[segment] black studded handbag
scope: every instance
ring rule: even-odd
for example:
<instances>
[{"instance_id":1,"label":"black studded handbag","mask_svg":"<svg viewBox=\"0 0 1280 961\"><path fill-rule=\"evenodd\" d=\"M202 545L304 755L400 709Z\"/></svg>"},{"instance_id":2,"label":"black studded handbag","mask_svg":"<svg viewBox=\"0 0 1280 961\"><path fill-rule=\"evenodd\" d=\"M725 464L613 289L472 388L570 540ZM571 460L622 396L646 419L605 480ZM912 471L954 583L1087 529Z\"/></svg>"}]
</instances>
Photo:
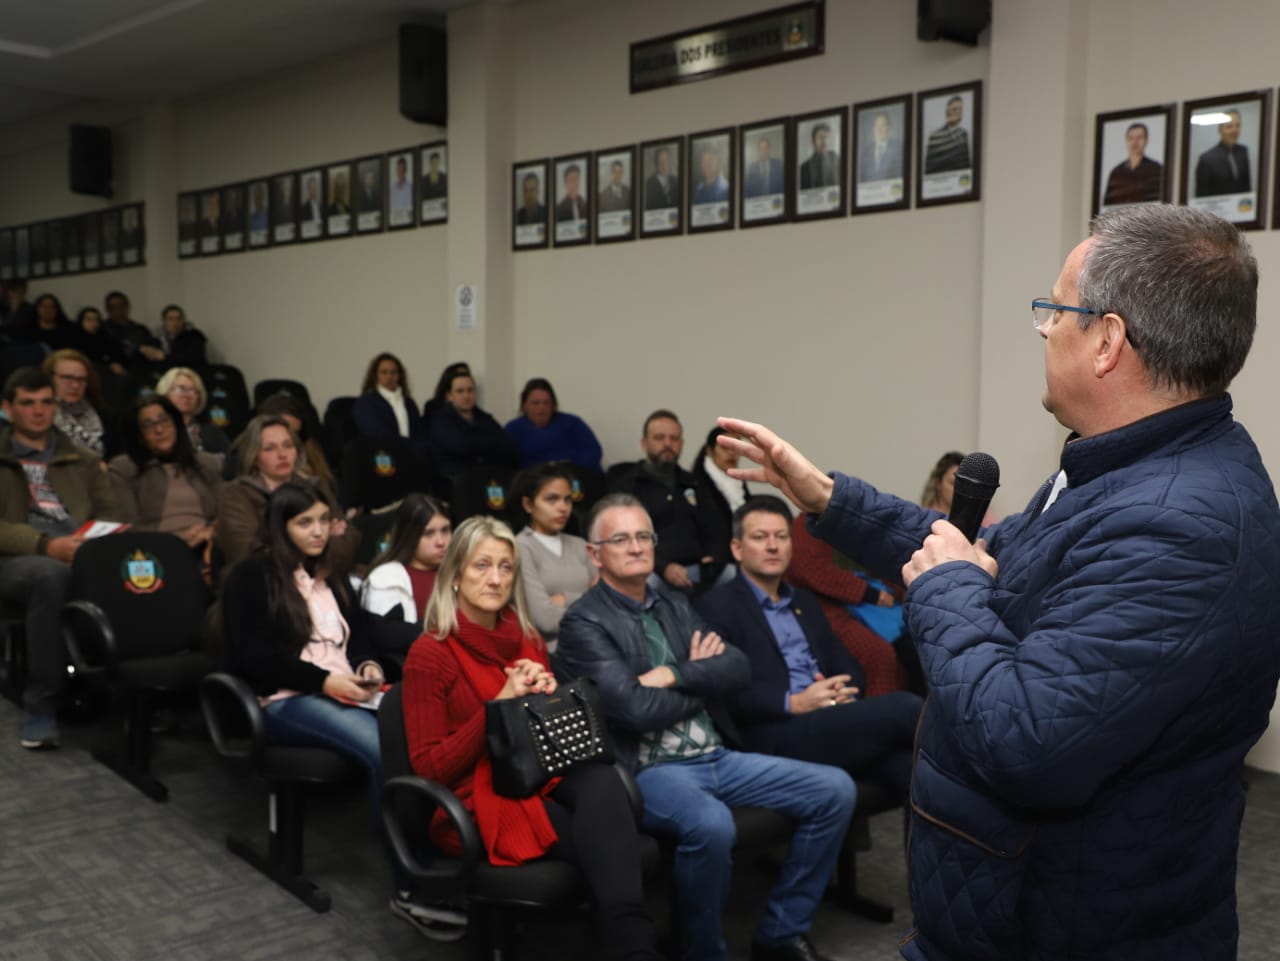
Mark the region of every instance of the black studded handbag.
<instances>
[{"instance_id":1,"label":"black studded handbag","mask_svg":"<svg viewBox=\"0 0 1280 961\"><path fill-rule=\"evenodd\" d=\"M586 679L576 679L559 686L553 694L530 694L522 697L488 701L486 705L486 738L495 793L508 798L526 798L536 793L552 778L563 774L576 765L588 762L612 763L613 755L594 685Z\"/></svg>"}]
</instances>

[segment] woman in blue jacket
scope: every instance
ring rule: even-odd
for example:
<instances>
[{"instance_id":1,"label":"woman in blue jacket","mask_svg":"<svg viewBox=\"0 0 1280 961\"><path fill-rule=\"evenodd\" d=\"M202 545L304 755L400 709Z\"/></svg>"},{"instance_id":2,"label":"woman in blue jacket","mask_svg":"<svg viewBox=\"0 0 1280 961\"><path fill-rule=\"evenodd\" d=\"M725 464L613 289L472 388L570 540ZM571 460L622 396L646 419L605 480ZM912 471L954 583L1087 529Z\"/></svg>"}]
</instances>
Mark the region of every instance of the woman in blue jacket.
<instances>
[{"instance_id":1,"label":"woman in blue jacket","mask_svg":"<svg viewBox=\"0 0 1280 961\"><path fill-rule=\"evenodd\" d=\"M599 472L601 468L602 449L590 427L580 417L559 411L555 390L546 378L533 378L528 381L522 391L520 401L521 416L508 422L504 428L520 447L521 468L543 463L565 461Z\"/></svg>"}]
</instances>

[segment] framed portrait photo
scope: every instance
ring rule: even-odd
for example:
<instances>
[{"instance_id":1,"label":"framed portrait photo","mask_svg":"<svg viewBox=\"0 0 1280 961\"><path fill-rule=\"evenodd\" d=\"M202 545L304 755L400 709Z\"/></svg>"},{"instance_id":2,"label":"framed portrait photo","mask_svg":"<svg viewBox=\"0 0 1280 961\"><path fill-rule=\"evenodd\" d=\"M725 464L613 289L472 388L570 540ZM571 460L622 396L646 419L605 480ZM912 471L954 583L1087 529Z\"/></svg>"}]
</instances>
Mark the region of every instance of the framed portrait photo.
<instances>
[{"instance_id":1,"label":"framed portrait photo","mask_svg":"<svg viewBox=\"0 0 1280 961\"><path fill-rule=\"evenodd\" d=\"M732 229L735 221L733 178L735 147L735 130L731 127L689 135L689 174L687 191L688 227L689 233Z\"/></svg>"},{"instance_id":2,"label":"framed portrait photo","mask_svg":"<svg viewBox=\"0 0 1280 961\"><path fill-rule=\"evenodd\" d=\"M682 189L683 136L643 142L640 146L641 186L640 199L639 234L640 238L680 234L684 228L684 197Z\"/></svg>"},{"instance_id":3,"label":"framed portrait photo","mask_svg":"<svg viewBox=\"0 0 1280 961\"><path fill-rule=\"evenodd\" d=\"M557 158L553 161L555 193L553 245L557 247L591 243L592 204L590 154L580 153Z\"/></svg>"},{"instance_id":4,"label":"framed portrait photo","mask_svg":"<svg viewBox=\"0 0 1280 961\"><path fill-rule=\"evenodd\" d=\"M30 225L30 278L48 277L48 253L47 230L44 221Z\"/></svg>"},{"instance_id":5,"label":"framed portrait photo","mask_svg":"<svg viewBox=\"0 0 1280 961\"><path fill-rule=\"evenodd\" d=\"M633 146L597 151L594 156L597 185L595 237L597 243L631 240L635 238L635 202L634 179L636 150Z\"/></svg>"},{"instance_id":6,"label":"framed portrait photo","mask_svg":"<svg viewBox=\"0 0 1280 961\"><path fill-rule=\"evenodd\" d=\"M1265 226L1266 180L1268 157L1271 90L1262 90L1183 103L1180 201L1185 205L1209 211L1243 229L1260 229Z\"/></svg>"},{"instance_id":7,"label":"framed portrait photo","mask_svg":"<svg viewBox=\"0 0 1280 961\"><path fill-rule=\"evenodd\" d=\"M299 193L299 204L297 213L298 233L300 241L313 241L321 239L325 236L326 219L325 212L325 195L323 189L324 172L320 168L301 171L298 175Z\"/></svg>"},{"instance_id":8,"label":"framed portrait photo","mask_svg":"<svg viewBox=\"0 0 1280 961\"><path fill-rule=\"evenodd\" d=\"M246 246L246 234L245 189L244 184L231 184L223 187L221 191L221 209L222 251L227 252L242 252Z\"/></svg>"},{"instance_id":9,"label":"framed portrait photo","mask_svg":"<svg viewBox=\"0 0 1280 961\"><path fill-rule=\"evenodd\" d=\"M975 82L922 92L917 95L918 117L916 203L918 207L980 200L980 170L982 82Z\"/></svg>"},{"instance_id":10,"label":"framed portrait photo","mask_svg":"<svg viewBox=\"0 0 1280 961\"><path fill-rule=\"evenodd\" d=\"M52 277L64 275L65 271L62 226L61 220L46 222L48 275Z\"/></svg>"},{"instance_id":11,"label":"framed portrait photo","mask_svg":"<svg viewBox=\"0 0 1280 961\"><path fill-rule=\"evenodd\" d=\"M290 244L298 240L299 230L298 224L300 205L299 181L297 172L287 172L274 175L271 179L271 197L270 210L271 240L274 245Z\"/></svg>"},{"instance_id":12,"label":"framed portrait photo","mask_svg":"<svg viewBox=\"0 0 1280 961\"><path fill-rule=\"evenodd\" d=\"M795 170L794 215L796 220L843 216L846 211L847 181L847 108L841 107L795 117L794 125L793 165Z\"/></svg>"},{"instance_id":13,"label":"framed portrait photo","mask_svg":"<svg viewBox=\"0 0 1280 961\"><path fill-rule=\"evenodd\" d=\"M912 153L912 98L909 93L899 96L854 104L852 114L854 187L851 198L851 214L907 209L911 204L907 187Z\"/></svg>"},{"instance_id":14,"label":"framed portrait photo","mask_svg":"<svg viewBox=\"0 0 1280 961\"><path fill-rule=\"evenodd\" d=\"M350 235L353 229L352 210L352 184L354 165L351 161L327 166L324 171L325 225L325 234L330 238Z\"/></svg>"},{"instance_id":15,"label":"framed portrait photo","mask_svg":"<svg viewBox=\"0 0 1280 961\"><path fill-rule=\"evenodd\" d=\"M1100 114L1096 116L1091 216L1118 206L1137 204L1168 203L1172 197L1172 171L1175 104L1166 104Z\"/></svg>"},{"instance_id":16,"label":"framed portrait photo","mask_svg":"<svg viewBox=\"0 0 1280 961\"><path fill-rule=\"evenodd\" d=\"M144 207L141 203L121 207L121 224L120 241L122 266L132 266L145 263L145 240Z\"/></svg>"},{"instance_id":17,"label":"framed portrait photo","mask_svg":"<svg viewBox=\"0 0 1280 961\"><path fill-rule=\"evenodd\" d=\"M102 268L101 251L101 213L94 212L83 215L81 219L83 262L83 270L87 272L97 271Z\"/></svg>"},{"instance_id":18,"label":"framed portrait photo","mask_svg":"<svg viewBox=\"0 0 1280 961\"><path fill-rule=\"evenodd\" d=\"M199 251L202 256L208 256L220 253L222 248L221 191L218 189L200 191L199 196L200 219L198 226Z\"/></svg>"},{"instance_id":19,"label":"framed portrait photo","mask_svg":"<svg viewBox=\"0 0 1280 961\"><path fill-rule=\"evenodd\" d=\"M448 222L448 149L446 141L438 141L421 146L419 151L421 176L419 188L420 212L420 223L425 224L435 224Z\"/></svg>"},{"instance_id":20,"label":"framed portrait photo","mask_svg":"<svg viewBox=\"0 0 1280 961\"><path fill-rule=\"evenodd\" d=\"M387 207L387 230L393 230L411 228L417 225L416 209L417 201L414 150L405 149L391 153L386 156Z\"/></svg>"},{"instance_id":21,"label":"framed portrait photo","mask_svg":"<svg viewBox=\"0 0 1280 961\"><path fill-rule=\"evenodd\" d=\"M179 194L177 200L178 223L177 228L179 258L189 258L197 256L199 252L199 193L193 191Z\"/></svg>"},{"instance_id":22,"label":"framed portrait photo","mask_svg":"<svg viewBox=\"0 0 1280 961\"><path fill-rule=\"evenodd\" d=\"M14 230L10 228L0 230L0 281L14 280L15 272Z\"/></svg>"},{"instance_id":23,"label":"framed portrait photo","mask_svg":"<svg viewBox=\"0 0 1280 961\"><path fill-rule=\"evenodd\" d=\"M548 221L548 183L549 161L544 160L515 163L512 169L512 200L513 219L512 250L546 248L549 240Z\"/></svg>"},{"instance_id":24,"label":"framed portrait photo","mask_svg":"<svg viewBox=\"0 0 1280 961\"><path fill-rule=\"evenodd\" d=\"M740 192L739 221L743 228L786 222L790 214L789 199L791 195L791 166L788 160L790 126L787 117L740 126L738 131Z\"/></svg>"},{"instance_id":25,"label":"framed portrait photo","mask_svg":"<svg viewBox=\"0 0 1280 961\"><path fill-rule=\"evenodd\" d=\"M359 158L355 162L355 188L352 204L356 222L356 232L360 234L382 232L384 224L383 169L384 159L382 155Z\"/></svg>"},{"instance_id":26,"label":"framed portrait photo","mask_svg":"<svg viewBox=\"0 0 1280 961\"><path fill-rule=\"evenodd\" d=\"M69 217L62 220L62 240L65 262L65 273L70 274L77 274L83 272L83 240L82 217Z\"/></svg>"},{"instance_id":27,"label":"framed portrait photo","mask_svg":"<svg viewBox=\"0 0 1280 961\"><path fill-rule=\"evenodd\" d=\"M271 185L269 179L260 179L249 182L246 186L247 201L248 205L246 222L248 235L247 244L250 249L258 249L271 245Z\"/></svg>"}]
</instances>

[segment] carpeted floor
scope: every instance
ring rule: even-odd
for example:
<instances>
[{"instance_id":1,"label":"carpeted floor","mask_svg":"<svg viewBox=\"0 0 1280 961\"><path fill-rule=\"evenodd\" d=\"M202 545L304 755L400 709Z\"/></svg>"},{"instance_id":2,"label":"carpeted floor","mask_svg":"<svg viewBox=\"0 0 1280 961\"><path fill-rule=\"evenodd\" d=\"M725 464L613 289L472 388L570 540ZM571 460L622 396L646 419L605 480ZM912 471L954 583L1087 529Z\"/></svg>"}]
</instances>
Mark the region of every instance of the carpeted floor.
<instances>
[{"instance_id":1,"label":"carpeted floor","mask_svg":"<svg viewBox=\"0 0 1280 961\"><path fill-rule=\"evenodd\" d=\"M88 748L102 737L103 729L64 727L64 748L55 752L30 753L17 746L18 711L6 701L0 704L0 961L267 961L271 959L425 959L459 961L468 956L464 946L432 943L388 912L389 873L370 827L364 792L358 786L321 797L309 808L306 870L333 898L333 911L318 916L227 852L223 840L229 829L261 835L266 817L265 794L253 777L234 775L213 754L193 716L183 715L184 733L160 736L154 770L170 789L171 802L156 805L89 757ZM812 934L818 946L835 959L892 959L909 920L899 815L891 814L872 819L873 849L859 857L861 891L896 908L897 918L890 926L861 920L830 904L822 908ZM1280 959L1280 926L1274 906L1280 887L1280 776L1250 771L1251 788L1241 847L1239 890L1242 960ZM586 918L531 919L521 932L527 961L573 958L589 961L593 955ZM767 895L770 875L762 866L740 865L725 927L734 958L746 958L753 924ZM653 909L665 918L666 905L655 893Z\"/></svg>"}]
</instances>

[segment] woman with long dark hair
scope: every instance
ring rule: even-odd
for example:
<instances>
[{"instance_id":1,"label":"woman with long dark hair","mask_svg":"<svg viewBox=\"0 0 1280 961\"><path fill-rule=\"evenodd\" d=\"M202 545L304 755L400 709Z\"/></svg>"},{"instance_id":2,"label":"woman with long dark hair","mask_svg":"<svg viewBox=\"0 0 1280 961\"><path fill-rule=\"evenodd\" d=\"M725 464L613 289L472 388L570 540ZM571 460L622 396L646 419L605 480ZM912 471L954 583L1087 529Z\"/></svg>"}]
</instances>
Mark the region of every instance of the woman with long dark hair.
<instances>
[{"instance_id":1,"label":"woman with long dark hair","mask_svg":"<svg viewBox=\"0 0 1280 961\"><path fill-rule=\"evenodd\" d=\"M519 864L549 856L578 863L592 892L599 935L597 958L657 961L654 927L644 907L636 820L617 770L606 764L583 764L549 783L539 794L518 801L495 793L485 743L485 701L554 692L557 684L548 664L546 648L529 619L520 580L521 563L514 535L504 522L478 515L460 524L446 552L426 614L426 632L414 645L405 666L403 698L406 736L415 772L450 787L475 819L491 864ZM439 810L430 825L431 839L446 853L457 854L461 845L447 818Z\"/></svg>"},{"instance_id":2,"label":"woman with long dark hair","mask_svg":"<svg viewBox=\"0 0 1280 961\"><path fill-rule=\"evenodd\" d=\"M367 368L359 396L352 410L352 417L361 436L373 439L404 438L420 446L425 446L425 426L412 395L404 367L394 354L383 352L374 357Z\"/></svg>"},{"instance_id":3,"label":"woman with long dark hair","mask_svg":"<svg viewBox=\"0 0 1280 961\"><path fill-rule=\"evenodd\" d=\"M165 396L152 395L134 402L126 440L126 452L110 460L109 472L121 510L122 519L141 530L175 533L194 549L212 541L221 483L220 464L216 457L194 450L180 413Z\"/></svg>"},{"instance_id":4,"label":"woman with long dark hair","mask_svg":"<svg viewBox=\"0 0 1280 961\"><path fill-rule=\"evenodd\" d=\"M398 607L404 622L421 624L439 569L451 538L452 524L446 507L437 499L421 493L413 493L404 498L396 514L388 548L374 560L362 588L361 603L365 610L380 616L387 616Z\"/></svg>"},{"instance_id":5,"label":"woman with long dark hair","mask_svg":"<svg viewBox=\"0 0 1280 961\"><path fill-rule=\"evenodd\" d=\"M477 405L477 386L470 373L456 373L450 380L444 404L431 415L429 426L429 441L441 474L451 477L474 465L497 465L514 467L519 461L519 452L515 443L492 416Z\"/></svg>"}]
</instances>

